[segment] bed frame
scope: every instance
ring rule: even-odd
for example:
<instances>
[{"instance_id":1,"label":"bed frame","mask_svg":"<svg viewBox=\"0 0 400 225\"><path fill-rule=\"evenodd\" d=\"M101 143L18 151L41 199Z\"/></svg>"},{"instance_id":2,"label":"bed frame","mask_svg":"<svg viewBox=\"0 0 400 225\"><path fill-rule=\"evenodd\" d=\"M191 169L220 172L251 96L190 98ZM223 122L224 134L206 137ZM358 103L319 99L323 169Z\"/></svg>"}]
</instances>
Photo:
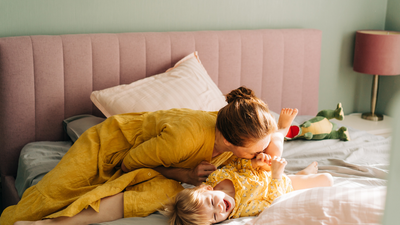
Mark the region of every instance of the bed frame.
<instances>
[{"instance_id":1,"label":"bed frame","mask_svg":"<svg viewBox=\"0 0 400 225\"><path fill-rule=\"evenodd\" d=\"M301 114L315 115L318 110L318 96L321 41L321 31L312 29L272 29L268 30L204 31L186 32L161 32L106 34L81 34L54 36L25 36L0 38L0 163L3 207L16 204L19 200L15 186L19 154L25 144L36 141L59 141L67 139L62 128L62 119L79 114L91 114L102 117L101 112L93 105L89 98L92 91L130 82L163 72L189 53L197 51L202 62L211 77L224 94L242 85L252 88L256 94L269 104L270 109L278 113L282 107L297 107Z\"/></svg>"}]
</instances>

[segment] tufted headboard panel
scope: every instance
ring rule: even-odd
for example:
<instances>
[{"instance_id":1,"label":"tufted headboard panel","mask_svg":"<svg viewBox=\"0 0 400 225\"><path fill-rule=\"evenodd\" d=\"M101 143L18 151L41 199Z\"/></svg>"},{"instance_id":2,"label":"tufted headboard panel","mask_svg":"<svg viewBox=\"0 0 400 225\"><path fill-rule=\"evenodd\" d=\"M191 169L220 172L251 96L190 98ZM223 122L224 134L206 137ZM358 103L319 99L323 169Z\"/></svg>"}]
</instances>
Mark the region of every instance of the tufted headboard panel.
<instances>
[{"instance_id":1,"label":"tufted headboard panel","mask_svg":"<svg viewBox=\"0 0 400 225\"><path fill-rule=\"evenodd\" d=\"M279 112L282 107L297 107L301 114L315 114L318 110L318 98L321 40L321 31L310 29L271 29L267 30L204 31L186 32L162 32L103 34L81 34L54 36L25 36L0 38L0 162L3 190L7 192L8 180L15 178L20 149L26 144L33 141L56 141L65 139L61 123L64 118L79 114L93 114L101 117L101 112L91 103L89 96L92 91L127 83L163 72L189 53L197 51L202 62L211 77L224 94L242 85L252 88L269 106L274 112ZM3 195L12 195L12 193L3 193Z\"/></svg>"}]
</instances>

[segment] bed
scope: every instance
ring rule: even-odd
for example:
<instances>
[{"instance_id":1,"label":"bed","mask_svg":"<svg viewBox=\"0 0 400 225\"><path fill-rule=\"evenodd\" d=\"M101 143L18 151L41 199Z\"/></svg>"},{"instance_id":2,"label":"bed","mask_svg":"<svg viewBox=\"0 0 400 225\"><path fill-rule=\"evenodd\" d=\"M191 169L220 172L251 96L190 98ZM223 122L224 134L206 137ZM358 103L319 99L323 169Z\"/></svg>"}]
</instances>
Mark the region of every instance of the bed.
<instances>
[{"instance_id":1,"label":"bed","mask_svg":"<svg viewBox=\"0 0 400 225\"><path fill-rule=\"evenodd\" d=\"M272 112L279 112L282 107L299 108L299 114L294 123L299 124L318 113L318 97L322 32L314 29L264 29L254 30L125 33L115 34L78 34L55 36L28 36L0 38L0 164L3 208L17 203L24 189L38 182L48 169L37 170L47 156L49 169L55 165L81 131L71 133L69 126L83 118L89 119L87 126L101 122L108 115L100 103L94 100L93 93L146 80L147 85L169 69L181 66L182 59L190 55L199 60L209 76L208 90L214 83L213 90L225 94L231 90L243 85L253 89L257 95L267 102ZM271 207L256 218L248 217L227 221L223 224L294 224L319 224L326 219L326 224L356 223L367 222L378 225L383 212L386 188L390 138L375 136L349 127L351 141L330 140L316 141L295 141L285 142L283 156L289 161L285 173L295 173L313 161L318 161L320 171L331 173L336 181L334 187L294 192L277 199ZM166 224L166 218L157 212L145 218L127 218L102 224ZM210 108L199 108L206 110L215 110L218 104ZM163 94L164 97L172 95L172 91ZM186 92L179 92L177 96L185 96ZM36 169L33 175L28 166ZM146 89L141 92L143 96L147 95ZM154 104L155 109L161 106Z\"/></svg>"}]
</instances>

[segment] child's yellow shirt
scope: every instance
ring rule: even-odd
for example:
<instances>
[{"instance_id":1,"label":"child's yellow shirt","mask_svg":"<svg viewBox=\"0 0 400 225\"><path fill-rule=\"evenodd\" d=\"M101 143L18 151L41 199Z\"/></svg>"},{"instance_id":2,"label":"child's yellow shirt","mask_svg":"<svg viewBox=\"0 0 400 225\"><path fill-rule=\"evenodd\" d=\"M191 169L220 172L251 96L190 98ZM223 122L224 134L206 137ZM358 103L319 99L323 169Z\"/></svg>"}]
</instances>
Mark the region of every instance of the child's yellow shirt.
<instances>
[{"instance_id":1,"label":"child's yellow shirt","mask_svg":"<svg viewBox=\"0 0 400 225\"><path fill-rule=\"evenodd\" d=\"M269 207L276 198L286 193L293 191L291 180L284 174L281 179L272 179L270 171L252 169L251 160L237 158L233 156L228 164L221 169L214 171L207 179L206 184L215 187L220 182L226 179L231 180L235 189L235 206L228 219L249 216L258 216L265 208Z\"/></svg>"}]
</instances>

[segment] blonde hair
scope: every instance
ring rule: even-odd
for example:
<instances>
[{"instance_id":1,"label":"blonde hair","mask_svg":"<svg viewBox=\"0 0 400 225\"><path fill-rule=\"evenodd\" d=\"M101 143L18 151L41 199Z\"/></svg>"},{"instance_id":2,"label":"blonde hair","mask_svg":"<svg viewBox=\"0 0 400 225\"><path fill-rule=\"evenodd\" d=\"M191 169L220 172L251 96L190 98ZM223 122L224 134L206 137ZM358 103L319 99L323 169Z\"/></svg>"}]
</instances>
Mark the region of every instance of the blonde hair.
<instances>
[{"instance_id":1,"label":"blonde hair","mask_svg":"<svg viewBox=\"0 0 400 225\"><path fill-rule=\"evenodd\" d=\"M242 86L230 92L226 97L227 105L220 110L217 117L216 126L226 140L236 146L245 147L250 141L257 141L278 130L275 120L271 114L266 103L255 96L254 92L250 89Z\"/></svg>"},{"instance_id":2,"label":"blonde hair","mask_svg":"<svg viewBox=\"0 0 400 225\"><path fill-rule=\"evenodd\" d=\"M178 193L176 197L164 206L164 211L160 211L161 213L169 218L169 225L208 225L212 223L201 213L200 209L203 203L203 199L201 194L209 190L212 190L211 186L207 185L201 185L194 188L185 189Z\"/></svg>"}]
</instances>

